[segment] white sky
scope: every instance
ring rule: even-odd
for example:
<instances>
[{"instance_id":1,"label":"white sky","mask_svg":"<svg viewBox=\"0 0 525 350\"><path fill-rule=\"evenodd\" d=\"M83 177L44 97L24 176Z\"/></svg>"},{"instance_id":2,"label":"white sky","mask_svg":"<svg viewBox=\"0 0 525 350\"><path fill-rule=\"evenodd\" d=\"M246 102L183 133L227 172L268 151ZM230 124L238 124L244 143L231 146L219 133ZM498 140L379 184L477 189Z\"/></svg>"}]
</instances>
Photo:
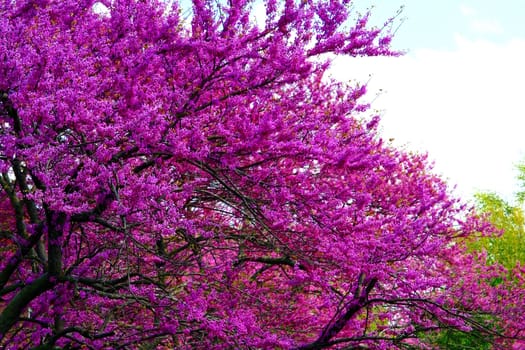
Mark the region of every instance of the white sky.
<instances>
[{"instance_id":1,"label":"white sky","mask_svg":"<svg viewBox=\"0 0 525 350\"><path fill-rule=\"evenodd\" d=\"M443 175L451 186L457 186L457 194L468 200L477 191L494 191L510 200L517 189L515 165L525 159L525 48L525 2L513 0L493 1L459 1L407 0L403 14L408 18L398 31L395 46L409 51L404 57L395 58L338 59L334 64L335 75L344 79L366 81L370 79L369 88L372 97L382 88L382 93L372 104L372 108L384 111L381 126L384 139L395 138L395 144L413 150L428 153L431 160L435 161L435 171ZM392 0L386 10L377 5L374 13L383 20L396 11L402 1Z\"/></svg>"}]
</instances>

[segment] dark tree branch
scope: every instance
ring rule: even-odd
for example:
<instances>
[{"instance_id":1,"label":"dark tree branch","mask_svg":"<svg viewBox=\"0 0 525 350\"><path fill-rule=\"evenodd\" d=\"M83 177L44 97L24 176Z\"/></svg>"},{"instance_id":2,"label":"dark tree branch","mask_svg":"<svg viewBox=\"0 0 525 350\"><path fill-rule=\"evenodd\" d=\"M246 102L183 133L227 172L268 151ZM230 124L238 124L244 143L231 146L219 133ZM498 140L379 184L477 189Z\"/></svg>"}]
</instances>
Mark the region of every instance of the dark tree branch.
<instances>
[{"instance_id":1,"label":"dark tree branch","mask_svg":"<svg viewBox=\"0 0 525 350\"><path fill-rule=\"evenodd\" d=\"M21 289L5 308L0 315L0 341L16 323L19 317L30 302L40 295L53 287L56 283L51 282L47 273L41 276L28 285Z\"/></svg>"},{"instance_id":2,"label":"dark tree branch","mask_svg":"<svg viewBox=\"0 0 525 350\"><path fill-rule=\"evenodd\" d=\"M41 224L36 228L34 233L22 244L20 250L20 254L15 255L11 259L0 273L0 290L3 291L5 286L9 280L9 279L18 266L22 259L28 255L36 244L40 241L40 239L43 234L43 225Z\"/></svg>"},{"instance_id":3,"label":"dark tree branch","mask_svg":"<svg viewBox=\"0 0 525 350\"><path fill-rule=\"evenodd\" d=\"M352 317L358 313L361 309L367 305L368 300L368 296L376 284L378 279L372 278L367 281L364 274L361 274L354 293L354 297L345 305L344 312L326 326L317 340L309 344L304 345L297 348L294 350L318 350L329 347L334 344L331 341L344 327Z\"/></svg>"}]
</instances>

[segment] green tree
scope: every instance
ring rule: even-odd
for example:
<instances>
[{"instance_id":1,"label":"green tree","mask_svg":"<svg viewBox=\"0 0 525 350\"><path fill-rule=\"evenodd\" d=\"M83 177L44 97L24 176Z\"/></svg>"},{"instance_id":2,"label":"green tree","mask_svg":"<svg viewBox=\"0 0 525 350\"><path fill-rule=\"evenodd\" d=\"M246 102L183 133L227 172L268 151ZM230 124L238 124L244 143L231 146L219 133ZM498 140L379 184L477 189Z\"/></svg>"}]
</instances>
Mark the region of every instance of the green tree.
<instances>
[{"instance_id":1,"label":"green tree","mask_svg":"<svg viewBox=\"0 0 525 350\"><path fill-rule=\"evenodd\" d=\"M475 250L486 250L488 257L489 263L498 263L502 265L510 271L515 267L517 262L521 264L525 263L525 215L523 206L525 197L525 192L517 192L515 203L510 203L497 194L492 192L486 193L479 193L475 195L476 205L480 213L487 215L490 222L500 231L500 235L484 237L479 237L471 243L471 248ZM525 184L525 167L521 165L519 178L522 182L522 189Z\"/></svg>"}]
</instances>

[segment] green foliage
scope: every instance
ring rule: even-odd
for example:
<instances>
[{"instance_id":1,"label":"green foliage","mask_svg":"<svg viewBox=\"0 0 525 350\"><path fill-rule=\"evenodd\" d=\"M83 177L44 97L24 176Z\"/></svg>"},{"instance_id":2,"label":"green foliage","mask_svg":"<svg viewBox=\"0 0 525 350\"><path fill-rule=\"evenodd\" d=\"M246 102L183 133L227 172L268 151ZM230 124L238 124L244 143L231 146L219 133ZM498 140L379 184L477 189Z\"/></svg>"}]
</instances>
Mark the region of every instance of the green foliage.
<instances>
[{"instance_id":1,"label":"green foliage","mask_svg":"<svg viewBox=\"0 0 525 350\"><path fill-rule=\"evenodd\" d=\"M516 198L520 204L521 204L525 203L525 162L524 162L516 166L519 173L517 177L519 181L519 190L516 195Z\"/></svg>"},{"instance_id":2,"label":"green foliage","mask_svg":"<svg viewBox=\"0 0 525 350\"><path fill-rule=\"evenodd\" d=\"M481 237L470 243L473 250L485 250L488 255L488 259L489 263L500 263L506 268L510 270L515 266L517 262L525 263L525 216L523 208L520 204L514 205L510 204L494 193L480 193L476 195L477 207L480 212L488 216L489 221L493 224L496 229L500 230L501 235L489 237Z\"/></svg>"},{"instance_id":3,"label":"green foliage","mask_svg":"<svg viewBox=\"0 0 525 350\"><path fill-rule=\"evenodd\" d=\"M498 195L494 193L478 193L475 197L478 210L483 214L487 215L490 222L501 232L501 236L491 237L482 237L470 243L473 250L483 250L487 251L489 263L499 263L509 270L511 270L515 267L517 262L525 263L525 215L523 207L525 202L525 162L517 166L519 173L518 177L520 190L516 193L515 204L511 204L503 199Z\"/></svg>"},{"instance_id":4,"label":"green foliage","mask_svg":"<svg viewBox=\"0 0 525 350\"><path fill-rule=\"evenodd\" d=\"M454 329L447 329L439 332L430 337L431 344L438 347L439 349L456 350L474 349L479 350L487 350L492 349L491 341L482 336L479 332L475 331L469 332L464 332Z\"/></svg>"},{"instance_id":5,"label":"green foliage","mask_svg":"<svg viewBox=\"0 0 525 350\"><path fill-rule=\"evenodd\" d=\"M494 338L488 334L480 332L478 329L473 329L469 331L465 330L461 330L454 328L443 328L435 332L421 334L419 337L424 343L428 344L433 348L451 350L464 350L468 349L485 350L493 349ZM480 314L473 317L473 321L483 328L492 329L497 332L501 332L501 328L497 327L493 316L485 314Z\"/></svg>"}]
</instances>

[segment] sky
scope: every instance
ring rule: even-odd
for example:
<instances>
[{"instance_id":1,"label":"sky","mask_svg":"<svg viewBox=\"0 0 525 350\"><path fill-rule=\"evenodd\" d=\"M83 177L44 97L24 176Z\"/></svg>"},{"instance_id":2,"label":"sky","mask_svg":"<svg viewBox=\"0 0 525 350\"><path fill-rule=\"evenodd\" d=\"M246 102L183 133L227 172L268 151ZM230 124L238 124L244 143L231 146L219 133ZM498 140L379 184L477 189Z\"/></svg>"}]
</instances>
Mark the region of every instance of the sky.
<instances>
[{"instance_id":1,"label":"sky","mask_svg":"<svg viewBox=\"0 0 525 350\"><path fill-rule=\"evenodd\" d=\"M525 0L374 0L356 0L354 6L364 9L373 6L371 22L381 24L403 5L403 10L397 21L401 22L392 45L407 52L404 56L395 58L337 59L333 66L333 75L345 80L367 81L373 108L382 112L381 131L385 139L393 138L394 145L418 152L428 153L429 159L434 162L434 171L446 179L457 195L469 201L477 191L493 191L510 201L518 188L515 165L525 160L525 36Z\"/></svg>"}]
</instances>

